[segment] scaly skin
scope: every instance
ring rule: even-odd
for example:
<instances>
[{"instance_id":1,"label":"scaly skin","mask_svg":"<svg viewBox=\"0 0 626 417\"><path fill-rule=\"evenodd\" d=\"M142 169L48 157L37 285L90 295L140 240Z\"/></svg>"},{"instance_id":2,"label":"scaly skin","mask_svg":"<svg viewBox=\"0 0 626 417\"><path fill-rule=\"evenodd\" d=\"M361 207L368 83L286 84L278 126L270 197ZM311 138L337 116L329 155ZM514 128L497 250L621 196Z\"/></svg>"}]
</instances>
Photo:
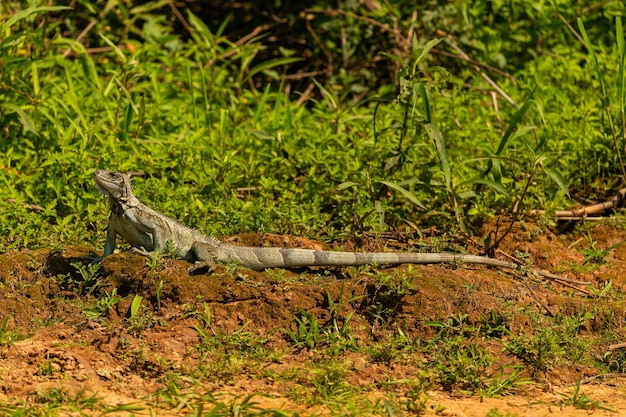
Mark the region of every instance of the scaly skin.
<instances>
[{"instance_id":1,"label":"scaly skin","mask_svg":"<svg viewBox=\"0 0 626 417\"><path fill-rule=\"evenodd\" d=\"M196 262L197 266L190 270L196 270L204 266L211 267L217 263L233 263L257 270L268 268L285 268L319 266L357 266L367 264L431 264L453 262L461 262L485 265L515 270L520 268L516 264L482 256L445 253L368 253L324 251L303 249L251 247L231 245L206 235L152 209L144 204L133 194L129 174L103 170L99 170L94 174L97 188L107 197L111 209L104 252L104 257L113 253L118 235L124 237L136 252L146 255L164 251L168 242L176 249L175 256L190 262ZM531 270L537 275L570 283L585 284L580 282L557 276L549 272L540 270Z\"/></svg>"}]
</instances>

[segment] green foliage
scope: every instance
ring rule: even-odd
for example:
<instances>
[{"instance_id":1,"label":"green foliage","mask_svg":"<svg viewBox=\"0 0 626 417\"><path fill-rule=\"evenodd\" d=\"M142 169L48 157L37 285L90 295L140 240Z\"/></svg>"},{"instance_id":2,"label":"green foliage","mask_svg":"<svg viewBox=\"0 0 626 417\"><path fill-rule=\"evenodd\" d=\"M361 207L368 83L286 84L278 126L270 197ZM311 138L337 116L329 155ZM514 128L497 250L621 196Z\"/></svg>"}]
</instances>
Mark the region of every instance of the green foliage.
<instances>
[{"instance_id":1,"label":"green foliage","mask_svg":"<svg viewBox=\"0 0 626 417\"><path fill-rule=\"evenodd\" d=\"M207 303L203 303L204 309L195 313L198 318L198 324L192 326L196 331L200 339L200 344L197 348L202 352L213 352L217 350L226 354L231 354L235 353L244 354L261 354L266 353L265 346L269 340L267 337L256 335L253 333L245 330L249 322L234 331L229 332L215 326L212 321L212 315L210 307Z\"/></svg>"},{"instance_id":2,"label":"green foliage","mask_svg":"<svg viewBox=\"0 0 626 417\"><path fill-rule=\"evenodd\" d=\"M624 163L624 158L622 150L624 144L620 143L613 116L610 107L612 101L606 86L605 76L599 64L597 56L592 46L591 41L580 16L577 21L581 34L588 49L591 60L598 79L600 83L600 90L601 94L600 99L602 109L605 114L610 133L614 147L615 154L619 163L623 181L626 182L626 167ZM620 110L622 133L621 137L623 142L626 132L626 114L624 108L626 90L624 86L625 82L626 72L624 68L625 62L624 31L623 31L621 17L616 17L616 36L618 60L619 63L617 76L619 87L616 101Z\"/></svg>"},{"instance_id":3,"label":"green foliage","mask_svg":"<svg viewBox=\"0 0 626 417\"><path fill-rule=\"evenodd\" d=\"M106 316L111 308L118 304L123 298L117 295L117 288L113 288L110 293L105 290L104 294L96 301L95 305L84 308L83 311L86 316L88 320L96 320Z\"/></svg>"},{"instance_id":4,"label":"green foliage","mask_svg":"<svg viewBox=\"0 0 626 417\"><path fill-rule=\"evenodd\" d=\"M393 362L394 360L399 359L405 354L410 354L419 351L419 340L412 340L406 333L399 329L394 333L389 335L382 340L365 347L365 350L374 362L380 362L389 364Z\"/></svg>"},{"instance_id":5,"label":"green foliage","mask_svg":"<svg viewBox=\"0 0 626 417\"><path fill-rule=\"evenodd\" d=\"M533 376L538 376L542 373L550 370L559 365L569 363L579 363L586 355L592 342L588 339L580 337L580 330L588 326L588 322L594 318L593 314L584 312L576 316L558 316L551 324L541 320L537 323L538 330L533 334L520 333L515 335L511 335L510 339L502 341L505 350L518 359L529 368Z\"/></svg>"},{"instance_id":6,"label":"green foliage","mask_svg":"<svg viewBox=\"0 0 626 417\"><path fill-rule=\"evenodd\" d=\"M330 361L322 366L315 370L312 382L315 389L315 393L320 402L328 402L330 399L334 402L351 393L354 389L350 384L345 381L346 372L345 365L334 361Z\"/></svg>"},{"instance_id":7,"label":"green foliage","mask_svg":"<svg viewBox=\"0 0 626 417\"><path fill-rule=\"evenodd\" d=\"M127 317L131 320L136 319L143 298L139 295L135 295L133 298L129 311L129 316Z\"/></svg>"},{"instance_id":8,"label":"green foliage","mask_svg":"<svg viewBox=\"0 0 626 417\"><path fill-rule=\"evenodd\" d=\"M403 296L414 294L418 287L413 283L415 276L414 265L408 265L407 270L400 273L397 271L373 271L377 278L376 288L372 288L369 302L370 306L366 313L371 317L372 324L375 326L380 326L383 331L393 322L396 316L401 309Z\"/></svg>"},{"instance_id":9,"label":"green foliage","mask_svg":"<svg viewBox=\"0 0 626 417\"><path fill-rule=\"evenodd\" d=\"M342 285L337 302L334 301L330 293L326 291L326 301L328 305L329 319L326 323L320 324L315 315L306 311L302 310L293 318L295 330L291 328L284 329L285 333L295 348L299 350L304 349L312 350L317 349L324 349L324 351L336 356L349 350L356 350L357 344L350 327L350 321L352 317L352 313L345 315L341 312L344 300L343 294L344 288ZM350 297L349 302L354 301Z\"/></svg>"},{"instance_id":10,"label":"green foliage","mask_svg":"<svg viewBox=\"0 0 626 417\"><path fill-rule=\"evenodd\" d=\"M21 334L18 330L13 329L9 329L8 325L8 321L11 315L6 315L2 320L0 324L0 346L10 346L17 341L21 340L25 338L25 336Z\"/></svg>"},{"instance_id":11,"label":"green foliage","mask_svg":"<svg viewBox=\"0 0 626 417\"><path fill-rule=\"evenodd\" d=\"M436 349L434 349L430 363L438 373L438 378L443 388L447 390L458 389L462 390L475 391L483 388L484 381L484 376L493 362L493 358L486 349L479 344L471 341L467 342L464 337L458 336L448 339L443 343L438 344Z\"/></svg>"},{"instance_id":12,"label":"green foliage","mask_svg":"<svg viewBox=\"0 0 626 417\"><path fill-rule=\"evenodd\" d=\"M76 261L71 263L71 265L75 270L71 273L63 275L58 275L55 279L58 284L65 289L73 291L79 294L91 294L97 291L102 286L101 277L100 265L96 263L86 263Z\"/></svg>"},{"instance_id":13,"label":"green foliage","mask_svg":"<svg viewBox=\"0 0 626 417\"><path fill-rule=\"evenodd\" d=\"M533 383L531 379L523 376L524 370L522 366L514 366L510 371L505 367L500 367L497 372L489 376L483 383L485 385L478 389L478 393L482 396L489 397L493 397L503 395L507 395L516 392L523 391L524 386Z\"/></svg>"},{"instance_id":14,"label":"green foliage","mask_svg":"<svg viewBox=\"0 0 626 417\"><path fill-rule=\"evenodd\" d=\"M164 286L163 280L159 280L159 282L155 290L156 300L156 306L157 310L160 310L161 308L161 300L162 292L163 284Z\"/></svg>"},{"instance_id":15,"label":"green foliage","mask_svg":"<svg viewBox=\"0 0 626 417\"><path fill-rule=\"evenodd\" d=\"M613 251L623 245L626 241L626 240L617 243L605 249L598 248L596 241L592 239L591 235L588 232L586 237L588 238L589 246L581 249L581 253L586 256L582 265L584 266L590 264L601 264L607 262L607 258L611 253Z\"/></svg>"},{"instance_id":16,"label":"green foliage","mask_svg":"<svg viewBox=\"0 0 626 417\"><path fill-rule=\"evenodd\" d=\"M485 251L493 251L513 225L530 208L553 210L569 204L569 189L598 198L623 184L626 81L622 2L505 1L346 2L336 9L320 1L308 5L273 2L271 13L195 14L182 9L174 25L169 2L74 2L72 9L37 0L0 2L0 251L77 244L102 247L108 210L91 177L97 168L143 172L134 184L138 196L161 211L217 236L254 231L302 235L328 241L353 237L369 231L435 229L470 234L495 216L497 230L484 239ZM357 389L347 382L349 366L337 358L361 349L352 328L355 320L344 304L356 302L351 294L324 292L321 309L297 312L286 334L293 347L332 357L311 372L307 387L333 414L362 415L363 403L380 415L419 414L426 408L425 391L433 386L493 396L509 394L555 366L594 361L587 353L593 343L580 332L590 324L602 326L599 307L575 317L561 316L535 324L539 331L513 331L505 315L495 311L473 323L465 313L424 323L436 332L431 341L414 340L397 325L395 333L388 334L404 297L416 291L409 271L402 278L381 274L367 314L386 337L363 350L373 362L420 361L427 383L411 386L403 401L357 402ZM208 303L195 315L200 364L186 375L188 385L224 380L248 367L247 359L268 354L269 337L248 331L247 324L228 332L215 324ZM209 393L197 394L169 382L167 404L195 415L285 415L282 411L259 408L254 395L225 399ZM99 412L134 412L133 406L108 407L94 397L54 390L40 393L34 408L0 404L0 412L12 415ZM91 320L100 320L121 301L115 289L103 292L97 265L75 263L73 273L55 278L61 289L100 297L82 312ZM136 335L157 321L140 296L134 294L124 324L127 331ZM481 340L500 340L517 365L497 367ZM560 404L590 409L603 408L577 389ZM593 364L622 373L624 354L615 350ZM8 346L24 336L4 319L0 325L0 346ZM585 254L589 262L602 262L615 246L602 250L592 243ZM613 291L610 280L604 288L590 290L599 299ZM150 258L145 265L158 274L162 259ZM53 372L52 362L43 361L40 370L44 376ZM157 281L156 304L160 309L163 281ZM131 353L138 364L147 360L141 349ZM250 35L238 31L243 27L260 29ZM270 26L257 19L274 18Z\"/></svg>"},{"instance_id":17,"label":"green foliage","mask_svg":"<svg viewBox=\"0 0 626 417\"><path fill-rule=\"evenodd\" d=\"M264 397L267 395L255 393L246 396L240 395L228 400L222 400L219 396L211 394L207 395L205 399L208 407L201 403L193 406L192 409L194 414L209 417L228 417L233 416L252 417L256 416L281 417L287 417L291 415L278 409L268 408L263 407L255 399L255 397ZM205 412L205 407L210 408Z\"/></svg>"},{"instance_id":18,"label":"green foliage","mask_svg":"<svg viewBox=\"0 0 626 417\"><path fill-rule=\"evenodd\" d=\"M163 267L162 266L163 257L161 253L155 253L150 256L146 257L145 263L149 270L152 271L156 271ZM172 256L175 253L171 253Z\"/></svg>"},{"instance_id":19,"label":"green foliage","mask_svg":"<svg viewBox=\"0 0 626 417\"><path fill-rule=\"evenodd\" d=\"M524 365L506 365L494 366L492 353L479 341L485 338L492 338L504 344L507 350L510 345L505 341L511 338L516 339L507 326L506 320L494 310L488 317L482 318L481 325L475 326L468 323L468 315L462 315L451 317L446 320L426 321L426 325L439 329L438 333L423 346L422 350L429 358L427 365L434 373L437 381L445 390L464 390L475 393L485 397L494 397L522 391L526 385L533 383L531 379L527 377L527 365L532 367L537 366L539 358L534 356L532 361L526 361L518 356L523 361ZM565 349L566 355L573 354L573 351ZM557 357L555 353L550 359L555 360Z\"/></svg>"},{"instance_id":20,"label":"green foliage","mask_svg":"<svg viewBox=\"0 0 626 417\"><path fill-rule=\"evenodd\" d=\"M296 330L286 329L285 331L291 341L296 349L301 349L305 348L310 350L314 349L322 339L320 325L315 316L303 310L300 310L298 315L294 315L294 319Z\"/></svg>"},{"instance_id":21,"label":"green foliage","mask_svg":"<svg viewBox=\"0 0 626 417\"><path fill-rule=\"evenodd\" d=\"M352 101L337 84L313 82L322 95L306 107L290 101L278 89L286 80L260 88L254 81L260 76L281 79L280 72L300 57L291 53L264 60L264 38L255 36L235 45L227 36L227 18L210 24L191 13L185 14L190 37L183 37L160 15L160 5L130 7L123 3L110 4L82 39L78 37L87 16L63 7L49 7L34 1L29 8L5 1L1 23L6 36L0 43L1 123L3 127L0 208L3 233L0 249L57 245L79 241L101 246L106 209L90 178L96 168L146 172L146 180L136 180L137 193L155 207L209 233L220 235L249 231L290 233L330 240L370 230L382 230L404 224L414 229L434 222L446 229L453 222L466 232L503 209L516 216L525 209L564 206L568 184L590 183L596 177L614 174L616 152L606 152L623 129L621 112L611 114L621 122L605 125L594 104L583 101L594 96L594 75L579 68L585 50L564 27L546 40L559 60L539 54L532 60L521 60L531 46L561 23L558 14L570 19L588 9L522 3L515 7L503 4L463 3L460 8L434 5L419 17L427 26L443 22L463 47L471 46L490 64L505 63L517 79L499 78L498 85L520 106L486 106L481 78L464 67L454 73L432 64L453 42L416 37L405 42L404 53L390 53L394 40L387 37L378 59L397 67L398 90L388 82L372 100ZM593 49L595 76L603 80L601 110L606 114L623 101L623 49L621 19L614 19L615 31L586 31L586 36L598 45ZM316 12L312 14L328 31L319 38L327 52L339 47L330 43L330 34L350 23L357 25L346 34L354 50L347 55L351 61L373 46L355 42L362 35L375 40L374 32L365 35L374 21L404 22L398 17L409 11L409 4L398 3L390 16L380 11L341 11L332 22ZM508 229L486 240L487 249L494 248ZM603 10L616 14L620 7L610 1ZM506 28L515 41L499 35L495 28ZM340 81L359 83L352 73Z\"/></svg>"},{"instance_id":22,"label":"green foliage","mask_svg":"<svg viewBox=\"0 0 626 417\"><path fill-rule=\"evenodd\" d=\"M14 416L21 416L26 415L31 416L45 416L71 414L85 414L85 410L92 412L96 412L103 415L110 414L134 414L145 410L145 407L129 404L108 405L105 401L94 395L88 395L84 389L76 392L72 392L64 388L39 389L33 396L34 401L28 405L21 405L7 404L0 402L0 411L3 415Z\"/></svg>"},{"instance_id":23,"label":"green foliage","mask_svg":"<svg viewBox=\"0 0 626 417\"><path fill-rule=\"evenodd\" d=\"M158 322L154 315L149 309L142 305L143 297L138 295L134 295L128 310L125 320L126 330L131 334L138 335L147 328L153 327Z\"/></svg>"},{"instance_id":24,"label":"green foliage","mask_svg":"<svg viewBox=\"0 0 626 417\"><path fill-rule=\"evenodd\" d=\"M515 413L511 413L511 412L507 410L506 410L503 415L497 408L493 408L487 413L486 417L519 417L519 415Z\"/></svg>"},{"instance_id":25,"label":"green foliage","mask_svg":"<svg viewBox=\"0 0 626 417\"><path fill-rule=\"evenodd\" d=\"M610 405L601 401L595 400L581 391L581 382L580 378L577 382L571 395L560 393L562 399L559 403L560 407L567 406L572 406L577 409L596 411L597 410L602 410L616 413L617 411L610 407Z\"/></svg>"}]
</instances>

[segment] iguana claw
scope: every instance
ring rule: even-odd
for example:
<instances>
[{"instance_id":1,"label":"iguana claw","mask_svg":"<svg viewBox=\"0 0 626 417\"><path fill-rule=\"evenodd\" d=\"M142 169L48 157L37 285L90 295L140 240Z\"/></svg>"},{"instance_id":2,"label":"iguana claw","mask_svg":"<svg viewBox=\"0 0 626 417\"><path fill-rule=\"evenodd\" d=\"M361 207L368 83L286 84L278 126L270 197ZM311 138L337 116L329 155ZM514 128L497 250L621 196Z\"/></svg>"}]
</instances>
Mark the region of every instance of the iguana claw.
<instances>
[{"instance_id":1,"label":"iguana claw","mask_svg":"<svg viewBox=\"0 0 626 417\"><path fill-rule=\"evenodd\" d=\"M206 273L208 275L212 274L215 269L216 264L212 262L200 261L196 261L194 265L188 268L187 271L189 275L198 275Z\"/></svg>"}]
</instances>

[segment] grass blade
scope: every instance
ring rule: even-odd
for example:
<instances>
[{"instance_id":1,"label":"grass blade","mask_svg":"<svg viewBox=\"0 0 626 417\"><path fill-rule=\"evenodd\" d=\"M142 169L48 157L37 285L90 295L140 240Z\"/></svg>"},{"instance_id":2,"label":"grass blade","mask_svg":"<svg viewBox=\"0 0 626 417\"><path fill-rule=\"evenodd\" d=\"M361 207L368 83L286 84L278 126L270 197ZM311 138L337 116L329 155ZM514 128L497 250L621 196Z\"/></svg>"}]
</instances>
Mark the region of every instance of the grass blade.
<instances>
[{"instance_id":1,"label":"grass blade","mask_svg":"<svg viewBox=\"0 0 626 417\"><path fill-rule=\"evenodd\" d=\"M37 136L40 136L35 126L30 118L23 109L18 106L11 103L0 103L0 107L1 106L17 114L21 122L25 129L26 129Z\"/></svg>"},{"instance_id":2,"label":"grass blade","mask_svg":"<svg viewBox=\"0 0 626 417\"><path fill-rule=\"evenodd\" d=\"M8 33L8 29L12 26L19 21L24 19L34 14L41 12L51 12L63 10L68 10L72 7L62 6L43 6L41 7L34 7L23 10L17 13L10 18L1 26L0 33Z\"/></svg>"},{"instance_id":3,"label":"grass blade","mask_svg":"<svg viewBox=\"0 0 626 417\"><path fill-rule=\"evenodd\" d=\"M385 185L392 189L393 189L399 192L404 196L411 202L424 210L426 208L417 198L415 195L408 190L398 184L387 181L382 180L377 182Z\"/></svg>"},{"instance_id":4,"label":"grass blade","mask_svg":"<svg viewBox=\"0 0 626 417\"><path fill-rule=\"evenodd\" d=\"M424 126L428 134L435 144L441 165L441 168L444 174L445 184L447 189L450 190L451 186L451 171L446 149L445 145L445 141L442 133L436 126L431 123L424 124Z\"/></svg>"},{"instance_id":5,"label":"grass blade","mask_svg":"<svg viewBox=\"0 0 626 417\"><path fill-rule=\"evenodd\" d=\"M558 171L548 168L543 168L546 173L559 188L562 192L563 191L568 198L570 197L569 190L566 182Z\"/></svg>"},{"instance_id":6,"label":"grass blade","mask_svg":"<svg viewBox=\"0 0 626 417\"><path fill-rule=\"evenodd\" d=\"M526 113L530 107L535 101L529 98L517 111L513 117L506 130L501 140L495 153L495 155L500 155L507 145L509 140L518 136L513 136L513 132L516 130L519 123Z\"/></svg>"},{"instance_id":7,"label":"grass blade","mask_svg":"<svg viewBox=\"0 0 626 417\"><path fill-rule=\"evenodd\" d=\"M135 295L132 301L130 309L130 317L131 319L135 318L138 312L143 298L139 295Z\"/></svg>"}]
</instances>

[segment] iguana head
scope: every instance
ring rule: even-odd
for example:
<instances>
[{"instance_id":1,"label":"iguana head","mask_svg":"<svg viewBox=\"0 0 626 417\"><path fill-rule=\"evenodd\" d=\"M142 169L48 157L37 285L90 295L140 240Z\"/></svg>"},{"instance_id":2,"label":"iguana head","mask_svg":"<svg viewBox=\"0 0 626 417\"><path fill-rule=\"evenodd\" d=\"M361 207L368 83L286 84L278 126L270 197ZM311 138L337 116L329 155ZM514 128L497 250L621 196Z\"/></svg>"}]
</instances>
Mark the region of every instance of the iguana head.
<instances>
[{"instance_id":1,"label":"iguana head","mask_svg":"<svg viewBox=\"0 0 626 417\"><path fill-rule=\"evenodd\" d=\"M94 175L97 188L108 199L111 206L117 204L124 206L129 200L133 198L133 194L130 179L130 175L113 171L103 170L97 170Z\"/></svg>"}]
</instances>

